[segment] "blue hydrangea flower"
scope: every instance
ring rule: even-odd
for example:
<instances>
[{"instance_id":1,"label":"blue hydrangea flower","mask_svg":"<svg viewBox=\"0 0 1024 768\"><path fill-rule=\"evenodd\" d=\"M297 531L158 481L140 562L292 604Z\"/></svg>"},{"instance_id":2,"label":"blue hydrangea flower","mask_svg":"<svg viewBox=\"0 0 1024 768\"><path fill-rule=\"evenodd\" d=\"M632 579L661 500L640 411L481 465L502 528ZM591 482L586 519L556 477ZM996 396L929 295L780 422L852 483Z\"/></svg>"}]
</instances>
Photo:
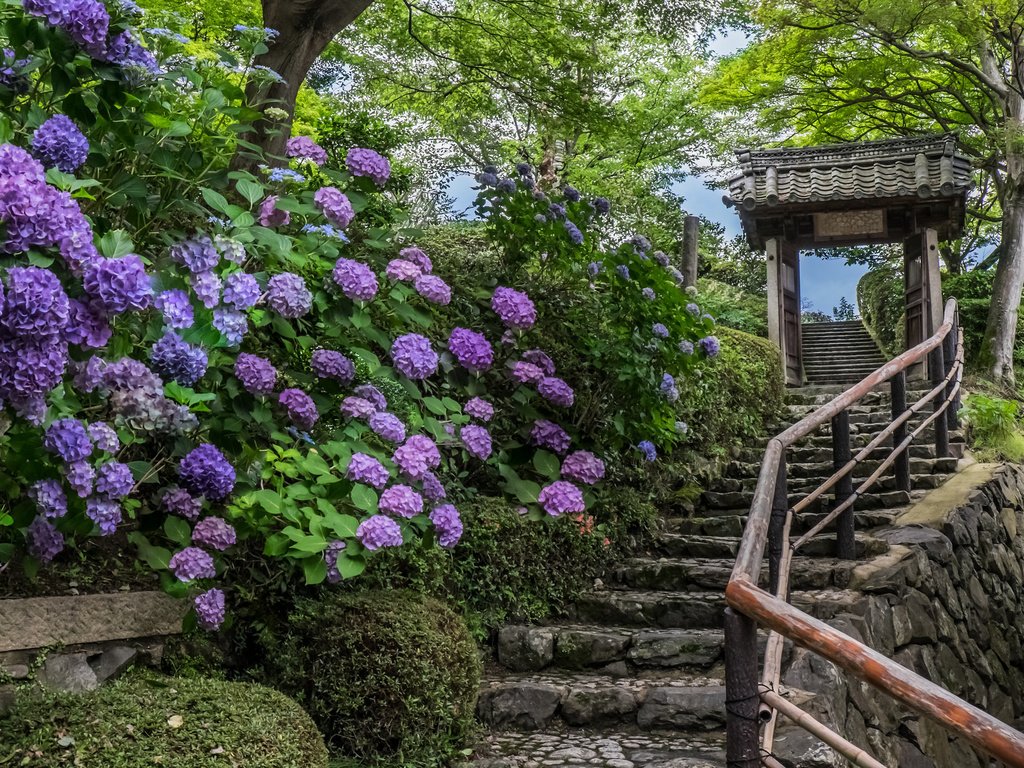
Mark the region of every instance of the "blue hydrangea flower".
<instances>
[{"instance_id":1,"label":"blue hydrangea flower","mask_svg":"<svg viewBox=\"0 0 1024 768\"><path fill-rule=\"evenodd\" d=\"M31 143L33 155L48 168L55 167L63 173L73 173L85 163L89 152L88 140L71 119L64 115L55 115L47 120L34 132Z\"/></svg>"},{"instance_id":2,"label":"blue hydrangea flower","mask_svg":"<svg viewBox=\"0 0 1024 768\"><path fill-rule=\"evenodd\" d=\"M645 440L638 443L637 447L641 452L647 462L654 462L657 458L657 450L654 444L650 441Z\"/></svg>"}]
</instances>

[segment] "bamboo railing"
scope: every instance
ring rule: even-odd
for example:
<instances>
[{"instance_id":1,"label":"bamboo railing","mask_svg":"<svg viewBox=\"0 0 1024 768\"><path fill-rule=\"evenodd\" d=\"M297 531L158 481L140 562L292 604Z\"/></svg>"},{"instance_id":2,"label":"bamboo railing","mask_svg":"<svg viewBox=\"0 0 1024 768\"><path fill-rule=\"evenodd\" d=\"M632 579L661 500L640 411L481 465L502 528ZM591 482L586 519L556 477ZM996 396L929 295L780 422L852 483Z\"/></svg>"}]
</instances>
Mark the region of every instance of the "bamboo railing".
<instances>
[{"instance_id":1,"label":"bamboo railing","mask_svg":"<svg viewBox=\"0 0 1024 768\"><path fill-rule=\"evenodd\" d=\"M963 343L954 299L947 301L942 323L932 336L886 364L770 441L765 450L749 516L726 593L727 764L729 768L779 768L783 763L772 753L777 718L785 717L842 755L850 764L867 768L886 768L882 763L785 698L779 688L785 639L815 653L910 709L935 720L985 753L1013 768L1024 768L1024 735L923 677L788 603L791 558L808 540L832 524L836 525L838 557L855 558L855 506L857 498L870 490L886 470L893 467L898 490L910 491L909 446L932 424L937 457L949 457L949 431L956 428L963 368ZM788 505L786 450L827 423L831 425L834 474L794 505ZM892 417L888 425L854 456L850 447L849 408L886 381L891 385ZM831 491L836 500L831 512L793 542L790 531L796 515ZM908 408L906 401L906 370L927 360L933 388ZM852 472L888 439L892 449L875 470L854 489ZM770 630L762 670L758 675L758 626ZM768 555L769 589L757 587L766 550ZM918 416L924 417L911 431L910 423ZM931 414L923 415L930 403Z\"/></svg>"}]
</instances>

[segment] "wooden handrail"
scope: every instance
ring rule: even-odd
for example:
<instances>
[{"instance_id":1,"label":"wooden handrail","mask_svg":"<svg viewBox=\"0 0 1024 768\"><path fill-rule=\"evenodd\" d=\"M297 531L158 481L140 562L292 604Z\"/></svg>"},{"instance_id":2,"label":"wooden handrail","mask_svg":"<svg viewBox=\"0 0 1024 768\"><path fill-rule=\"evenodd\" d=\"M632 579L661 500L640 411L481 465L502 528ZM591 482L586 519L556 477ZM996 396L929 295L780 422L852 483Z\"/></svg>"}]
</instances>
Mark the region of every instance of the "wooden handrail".
<instances>
[{"instance_id":1,"label":"wooden handrail","mask_svg":"<svg viewBox=\"0 0 1024 768\"><path fill-rule=\"evenodd\" d=\"M768 767L780 765L771 754L775 723L780 712L858 765L879 766L870 756L777 694L784 637L818 654L915 711L938 721L983 751L1016 768L1024 768L1024 735L941 687L789 604L786 599L793 553L803 543L836 519L846 519L847 542L852 541L852 508L857 498L868 490L897 459L906 462L905 455L914 439L936 421L936 445L939 452L948 451L947 425L956 423L951 414L958 404L963 371L963 336L958 326L956 300L950 299L945 305L943 322L932 336L881 367L768 442L754 492L750 512L726 592L726 603L735 613L731 619L727 610L726 639L728 698L751 712L749 701L759 698L766 723L760 763ZM850 460L834 452L837 469L833 475L801 501L785 510L785 519L774 528L772 572L777 574L776 595L759 588L757 583L766 549L778 482L785 483L786 448L844 413L874 388L895 376L901 382L904 371L928 358L944 372L933 368L932 389L907 409L902 393L890 423ZM894 449L855 491L849 484L830 513L790 546L790 528L796 514L833 487L889 436L893 436ZM730 757L729 765L750 765L757 732L731 714L727 733L737 733L736 758ZM755 622L770 630L760 691L756 684L756 655L752 643ZM933 410L910 434L896 430L931 403ZM746 653L732 648L729 631L743 637ZM741 667L729 667L729 657Z\"/></svg>"}]
</instances>

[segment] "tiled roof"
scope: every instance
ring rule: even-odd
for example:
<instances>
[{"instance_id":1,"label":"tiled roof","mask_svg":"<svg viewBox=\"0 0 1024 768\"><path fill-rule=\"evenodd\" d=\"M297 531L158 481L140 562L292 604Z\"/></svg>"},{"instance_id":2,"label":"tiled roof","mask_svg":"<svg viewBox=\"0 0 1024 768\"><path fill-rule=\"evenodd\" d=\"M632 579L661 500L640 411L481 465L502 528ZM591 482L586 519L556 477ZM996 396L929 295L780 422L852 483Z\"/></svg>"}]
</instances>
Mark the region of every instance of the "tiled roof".
<instances>
[{"instance_id":1,"label":"tiled roof","mask_svg":"<svg viewBox=\"0 0 1024 768\"><path fill-rule=\"evenodd\" d=\"M736 151L742 172L729 181L729 200L745 211L827 201L856 201L916 197L922 199L962 196L972 185L972 168L969 159L957 153L956 136L949 134L812 147Z\"/></svg>"}]
</instances>

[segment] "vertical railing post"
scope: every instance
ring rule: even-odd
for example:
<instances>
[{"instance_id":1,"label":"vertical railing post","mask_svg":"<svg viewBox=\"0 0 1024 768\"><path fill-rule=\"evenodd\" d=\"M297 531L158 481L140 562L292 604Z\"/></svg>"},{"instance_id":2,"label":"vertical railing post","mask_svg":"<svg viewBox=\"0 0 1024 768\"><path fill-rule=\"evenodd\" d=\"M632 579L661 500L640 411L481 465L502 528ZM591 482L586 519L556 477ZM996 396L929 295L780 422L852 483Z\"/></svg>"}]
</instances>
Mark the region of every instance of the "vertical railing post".
<instances>
[{"instance_id":1,"label":"vertical railing post","mask_svg":"<svg viewBox=\"0 0 1024 768\"><path fill-rule=\"evenodd\" d=\"M946 458L950 456L947 419L943 415L933 421L935 437L936 458ZM939 385L945 377L945 370L943 345L941 344L931 351L929 364L933 388ZM933 413L942 407L943 398L941 394L933 399Z\"/></svg>"},{"instance_id":2,"label":"vertical railing post","mask_svg":"<svg viewBox=\"0 0 1024 768\"><path fill-rule=\"evenodd\" d=\"M783 537L787 512L789 508L788 499L787 466L785 452L783 452L780 459L771 512L768 533L769 572L769 589L774 595L777 591L780 577L781 562L785 544ZM782 599L786 599L786 595L781 595Z\"/></svg>"},{"instance_id":3,"label":"vertical railing post","mask_svg":"<svg viewBox=\"0 0 1024 768\"><path fill-rule=\"evenodd\" d=\"M849 462L851 457L849 414L845 409L832 418L833 465L836 472ZM854 559L856 554L855 547L855 513L852 505L837 518L837 556L842 559ZM848 472L835 485L835 504L839 505L853 495L853 472Z\"/></svg>"},{"instance_id":4,"label":"vertical railing post","mask_svg":"<svg viewBox=\"0 0 1024 768\"><path fill-rule=\"evenodd\" d=\"M943 341L944 365L944 375L948 377L955 363L959 331L958 324L958 314L954 313L953 325ZM948 431L954 431L959 429L959 419L958 415L959 407L958 399L954 394L956 384L952 376L946 386L945 395L950 404L946 411L945 416Z\"/></svg>"},{"instance_id":5,"label":"vertical railing post","mask_svg":"<svg viewBox=\"0 0 1024 768\"><path fill-rule=\"evenodd\" d=\"M756 625L754 621L730 608L725 608L725 637L726 720L726 768L760 768L759 732L760 728L759 718L760 700L758 688L758 654Z\"/></svg>"},{"instance_id":6,"label":"vertical railing post","mask_svg":"<svg viewBox=\"0 0 1024 768\"><path fill-rule=\"evenodd\" d=\"M890 379L891 395L891 414L893 422L907 410L906 382L906 371L900 371ZM897 490L908 492L911 490L910 471L910 451L909 446L897 455L894 464L894 471ZM907 422L903 422L893 431L892 442L894 449L906 439L908 432Z\"/></svg>"}]
</instances>

